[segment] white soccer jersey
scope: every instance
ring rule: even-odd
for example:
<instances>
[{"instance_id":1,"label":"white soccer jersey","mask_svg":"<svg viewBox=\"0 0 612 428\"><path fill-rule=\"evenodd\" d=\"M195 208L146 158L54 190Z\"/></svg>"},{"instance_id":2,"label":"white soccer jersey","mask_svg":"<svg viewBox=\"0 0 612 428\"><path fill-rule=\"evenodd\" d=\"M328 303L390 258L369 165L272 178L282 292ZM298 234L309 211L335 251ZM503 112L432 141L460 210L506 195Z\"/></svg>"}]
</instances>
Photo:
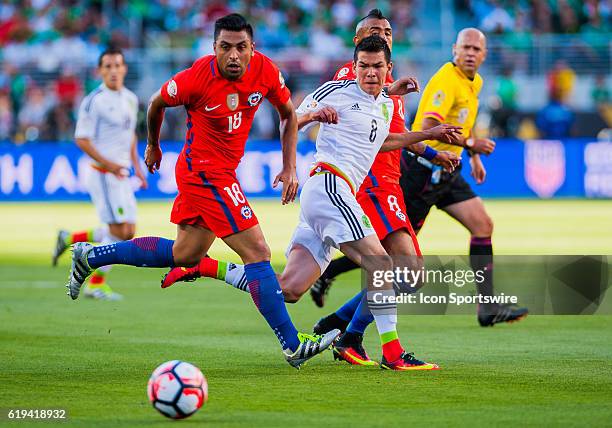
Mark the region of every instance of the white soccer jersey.
<instances>
[{"instance_id":1,"label":"white soccer jersey","mask_svg":"<svg viewBox=\"0 0 612 428\"><path fill-rule=\"evenodd\" d=\"M351 182L355 190L359 188L368 172L381 146L388 135L393 112L393 103L384 90L377 98L364 92L354 80L331 81L324 84L305 98L297 111L298 115L319 110L326 106L334 108L338 114L338 124L321 124L317 135L315 161L328 163L339 169ZM301 129L305 132L313 123Z\"/></svg>"},{"instance_id":2,"label":"white soccer jersey","mask_svg":"<svg viewBox=\"0 0 612 428\"><path fill-rule=\"evenodd\" d=\"M91 140L101 155L119 164L129 168L131 164L130 152L136 126L138 107L138 100L135 94L126 88L117 91L109 89L106 85L102 84L84 98L79 109L75 133L75 138L83 138Z\"/></svg>"}]
</instances>

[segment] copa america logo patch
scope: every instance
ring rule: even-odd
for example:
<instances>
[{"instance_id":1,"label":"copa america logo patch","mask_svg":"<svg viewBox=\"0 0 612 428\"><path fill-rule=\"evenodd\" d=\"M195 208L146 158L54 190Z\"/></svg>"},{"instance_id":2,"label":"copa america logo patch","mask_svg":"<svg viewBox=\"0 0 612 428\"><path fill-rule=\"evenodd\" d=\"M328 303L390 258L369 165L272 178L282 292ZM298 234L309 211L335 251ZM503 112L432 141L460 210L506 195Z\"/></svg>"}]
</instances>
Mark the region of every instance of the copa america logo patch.
<instances>
[{"instance_id":1,"label":"copa america logo patch","mask_svg":"<svg viewBox=\"0 0 612 428\"><path fill-rule=\"evenodd\" d=\"M172 79L173 80L170 80L167 86L167 92L169 96L174 97L177 95L177 86L176 82Z\"/></svg>"},{"instance_id":2,"label":"copa america logo patch","mask_svg":"<svg viewBox=\"0 0 612 428\"><path fill-rule=\"evenodd\" d=\"M307 106L308 109L312 110L316 108L317 108L318 104L316 100L312 100Z\"/></svg>"},{"instance_id":3,"label":"copa america logo patch","mask_svg":"<svg viewBox=\"0 0 612 428\"><path fill-rule=\"evenodd\" d=\"M396 213L396 215L400 220L405 222L406 220L406 216L401 210L397 210Z\"/></svg>"},{"instance_id":4,"label":"copa america logo patch","mask_svg":"<svg viewBox=\"0 0 612 428\"><path fill-rule=\"evenodd\" d=\"M248 220L249 219L251 218L253 214L251 209L249 208L251 207L244 205L241 209L241 214L243 218Z\"/></svg>"},{"instance_id":5,"label":"copa america logo patch","mask_svg":"<svg viewBox=\"0 0 612 428\"><path fill-rule=\"evenodd\" d=\"M255 106L261 101L262 97L263 97L261 92L257 92L250 94L248 98L248 103L250 107Z\"/></svg>"},{"instance_id":6,"label":"copa america logo patch","mask_svg":"<svg viewBox=\"0 0 612 428\"><path fill-rule=\"evenodd\" d=\"M349 68L347 67L343 67L338 73L337 78L339 79L344 77L348 75L349 71Z\"/></svg>"}]
</instances>

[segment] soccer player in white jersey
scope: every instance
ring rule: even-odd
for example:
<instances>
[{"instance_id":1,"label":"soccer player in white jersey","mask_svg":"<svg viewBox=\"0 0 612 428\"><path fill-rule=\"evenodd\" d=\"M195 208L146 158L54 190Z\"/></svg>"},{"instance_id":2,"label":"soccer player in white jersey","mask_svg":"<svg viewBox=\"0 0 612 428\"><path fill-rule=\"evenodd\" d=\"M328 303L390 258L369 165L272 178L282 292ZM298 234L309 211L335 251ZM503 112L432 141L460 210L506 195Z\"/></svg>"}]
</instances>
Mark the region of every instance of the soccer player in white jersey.
<instances>
[{"instance_id":1,"label":"soccer player in white jersey","mask_svg":"<svg viewBox=\"0 0 612 428\"><path fill-rule=\"evenodd\" d=\"M300 220L287 250L287 264L279 279L286 302L296 301L325 269L331 260L334 249L338 249L368 271L391 269L392 262L376 235L373 228L356 199L355 194L368 172L379 150L395 150L429 138L425 132L408 132L390 135L389 130L394 107L393 102L383 90L386 74L392 67L389 47L383 39L375 35L362 39L355 49L353 66L358 79L354 80L328 82L307 97L297 110L299 127L303 131L316 122L321 123L316 143L315 163L310 177L303 187L300 199ZM438 365L421 361L402 349L396 330L396 309L394 304L380 304L368 298L368 306L374 316L381 338L383 353L381 367L396 370L436 370ZM177 281L186 281L202 276L209 276L224 280L235 287L246 291L248 286L240 273L244 270L241 266L204 258L196 268L173 268L162 281L162 287L167 287ZM456 138L455 133L461 128L445 125L427 130L444 140ZM383 292L391 295L395 292L389 282Z\"/></svg>"},{"instance_id":2,"label":"soccer player in white jersey","mask_svg":"<svg viewBox=\"0 0 612 428\"><path fill-rule=\"evenodd\" d=\"M136 202L129 178L129 170L133 168L142 188L147 188L147 182L140 166L137 151L137 139L135 131L138 111L138 100L136 95L123 85L127 70L123 53L117 49L109 48L100 55L98 63L98 70L104 82L84 98L79 109L75 133L76 144L91 160L91 170L87 180L87 188L103 226L87 230L75 231L59 230L55 248L53 252L52 263L56 265L59 257L69 246L77 242L90 242L109 243L132 239L135 234L136 212ZM111 289L105 280L109 267L98 268L92 275L83 295L102 300L119 300L122 296Z\"/></svg>"}]
</instances>

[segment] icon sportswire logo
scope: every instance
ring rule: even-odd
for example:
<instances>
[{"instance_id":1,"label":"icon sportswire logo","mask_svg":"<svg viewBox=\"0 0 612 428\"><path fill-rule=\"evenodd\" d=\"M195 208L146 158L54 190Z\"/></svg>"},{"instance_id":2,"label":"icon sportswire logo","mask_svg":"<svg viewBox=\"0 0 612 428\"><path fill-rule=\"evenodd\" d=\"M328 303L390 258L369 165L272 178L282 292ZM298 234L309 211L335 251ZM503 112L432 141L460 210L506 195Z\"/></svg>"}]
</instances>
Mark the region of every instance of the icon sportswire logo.
<instances>
[{"instance_id":1,"label":"icon sportswire logo","mask_svg":"<svg viewBox=\"0 0 612 428\"><path fill-rule=\"evenodd\" d=\"M212 111L219 107L220 105L221 104L211 107L205 106L205 110L208 111Z\"/></svg>"}]
</instances>

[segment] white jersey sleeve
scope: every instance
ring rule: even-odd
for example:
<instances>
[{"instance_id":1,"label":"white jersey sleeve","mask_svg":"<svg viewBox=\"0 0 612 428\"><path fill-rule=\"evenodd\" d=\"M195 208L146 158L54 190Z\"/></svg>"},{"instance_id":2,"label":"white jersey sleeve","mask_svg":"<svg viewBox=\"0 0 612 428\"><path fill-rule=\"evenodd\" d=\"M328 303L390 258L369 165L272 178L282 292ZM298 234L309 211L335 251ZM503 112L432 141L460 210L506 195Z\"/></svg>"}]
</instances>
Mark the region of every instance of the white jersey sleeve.
<instances>
[{"instance_id":1,"label":"white jersey sleeve","mask_svg":"<svg viewBox=\"0 0 612 428\"><path fill-rule=\"evenodd\" d=\"M81 103L78 114L75 132L75 138L80 138L93 140L95 133L97 119L96 115L95 106L93 100L97 93L95 92L85 97Z\"/></svg>"},{"instance_id":2,"label":"white jersey sleeve","mask_svg":"<svg viewBox=\"0 0 612 428\"><path fill-rule=\"evenodd\" d=\"M347 81L329 81L320 86L319 88L307 96L302 102L296 111L298 115L307 114L305 113L315 112L327 106L331 107L337 110L341 107L337 99L337 93L333 90L345 86ZM318 123L316 122L311 122L300 129L301 132L305 132Z\"/></svg>"}]
</instances>

